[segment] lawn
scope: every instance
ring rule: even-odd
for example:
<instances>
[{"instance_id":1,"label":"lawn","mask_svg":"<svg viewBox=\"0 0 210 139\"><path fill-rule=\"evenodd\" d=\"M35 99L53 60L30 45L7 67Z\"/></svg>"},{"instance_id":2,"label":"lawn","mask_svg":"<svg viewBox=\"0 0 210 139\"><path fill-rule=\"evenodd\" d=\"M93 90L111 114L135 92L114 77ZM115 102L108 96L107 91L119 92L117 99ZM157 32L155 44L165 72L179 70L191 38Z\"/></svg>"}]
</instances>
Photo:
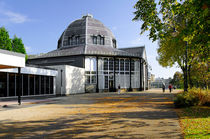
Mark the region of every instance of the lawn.
<instances>
[{"instance_id":1,"label":"lawn","mask_svg":"<svg viewBox=\"0 0 210 139\"><path fill-rule=\"evenodd\" d=\"M186 108L176 109L178 115L180 119L180 122L181 128L185 138L188 139L188 138L205 139L209 139L210 137L210 107L204 106L193 106L195 107L190 107Z\"/></svg>"}]
</instances>

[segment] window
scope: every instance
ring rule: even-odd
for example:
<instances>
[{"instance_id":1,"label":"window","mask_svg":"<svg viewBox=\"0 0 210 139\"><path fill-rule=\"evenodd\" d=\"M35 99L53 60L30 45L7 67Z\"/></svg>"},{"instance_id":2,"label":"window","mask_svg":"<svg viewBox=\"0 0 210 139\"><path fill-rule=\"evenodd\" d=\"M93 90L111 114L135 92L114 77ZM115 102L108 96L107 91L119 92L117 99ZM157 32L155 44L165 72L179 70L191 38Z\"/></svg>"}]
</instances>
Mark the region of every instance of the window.
<instances>
[{"instance_id":1,"label":"window","mask_svg":"<svg viewBox=\"0 0 210 139\"><path fill-rule=\"evenodd\" d=\"M120 71L124 71L124 59L120 59Z\"/></svg>"},{"instance_id":2,"label":"window","mask_svg":"<svg viewBox=\"0 0 210 139\"><path fill-rule=\"evenodd\" d=\"M41 84L40 80L41 80L39 75L36 75L35 78L35 95L39 95L40 93L40 84L41 86L40 82Z\"/></svg>"},{"instance_id":3,"label":"window","mask_svg":"<svg viewBox=\"0 0 210 139\"><path fill-rule=\"evenodd\" d=\"M73 45L74 44L73 35L70 39L70 45Z\"/></svg>"},{"instance_id":4,"label":"window","mask_svg":"<svg viewBox=\"0 0 210 139\"><path fill-rule=\"evenodd\" d=\"M92 37L93 43L93 44L97 44L97 38L98 37L94 36Z\"/></svg>"},{"instance_id":5,"label":"window","mask_svg":"<svg viewBox=\"0 0 210 139\"><path fill-rule=\"evenodd\" d=\"M45 82L46 84L44 76L41 76L41 94L45 94Z\"/></svg>"},{"instance_id":6,"label":"window","mask_svg":"<svg viewBox=\"0 0 210 139\"><path fill-rule=\"evenodd\" d=\"M92 57L88 57L86 58L85 59L85 83L88 84L96 84L97 80L96 82L96 59Z\"/></svg>"},{"instance_id":7,"label":"window","mask_svg":"<svg viewBox=\"0 0 210 139\"><path fill-rule=\"evenodd\" d=\"M134 65L135 61L133 60L131 60L131 71L134 71L135 66Z\"/></svg>"},{"instance_id":8,"label":"window","mask_svg":"<svg viewBox=\"0 0 210 139\"><path fill-rule=\"evenodd\" d=\"M96 36L92 36L92 40L93 44L97 44L104 45L105 43L105 38L100 35Z\"/></svg>"},{"instance_id":9,"label":"window","mask_svg":"<svg viewBox=\"0 0 210 139\"><path fill-rule=\"evenodd\" d=\"M51 94L55 93L53 92L54 90L54 84L53 79L54 81L53 76L50 76L50 94Z\"/></svg>"},{"instance_id":10,"label":"window","mask_svg":"<svg viewBox=\"0 0 210 139\"><path fill-rule=\"evenodd\" d=\"M68 37L68 45L71 45L71 37Z\"/></svg>"},{"instance_id":11,"label":"window","mask_svg":"<svg viewBox=\"0 0 210 139\"><path fill-rule=\"evenodd\" d=\"M23 74L23 95L26 96L28 95L29 88L28 90L29 84L29 80L27 79L29 79L27 74Z\"/></svg>"},{"instance_id":12,"label":"window","mask_svg":"<svg viewBox=\"0 0 210 139\"><path fill-rule=\"evenodd\" d=\"M114 39L112 40L113 44L113 47L116 48L116 40Z\"/></svg>"},{"instance_id":13,"label":"window","mask_svg":"<svg viewBox=\"0 0 210 139\"><path fill-rule=\"evenodd\" d=\"M68 44L68 41L64 41L63 44L65 46L69 45Z\"/></svg>"},{"instance_id":14,"label":"window","mask_svg":"<svg viewBox=\"0 0 210 139\"><path fill-rule=\"evenodd\" d=\"M108 70L108 59L106 58L104 58L104 70Z\"/></svg>"},{"instance_id":15,"label":"window","mask_svg":"<svg viewBox=\"0 0 210 139\"><path fill-rule=\"evenodd\" d=\"M104 37L100 37L100 45L104 45L105 44L104 41Z\"/></svg>"},{"instance_id":16,"label":"window","mask_svg":"<svg viewBox=\"0 0 210 139\"><path fill-rule=\"evenodd\" d=\"M76 38L76 45L80 44L79 43L79 41L80 37L78 35Z\"/></svg>"},{"instance_id":17,"label":"window","mask_svg":"<svg viewBox=\"0 0 210 139\"><path fill-rule=\"evenodd\" d=\"M105 82L104 87L106 90L108 87L108 76L105 76L105 81L104 84Z\"/></svg>"},{"instance_id":18,"label":"window","mask_svg":"<svg viewBox=\"0 0 210 139\"><path fill-rule=\"evenodd\" d=\"M30 87L29 85L30 89L29 94L32 95L34 95L34 88L35 90L34 85L34 75L29 75Z\"/></svg>"},{"instance_id":19,"label":"window","mask_svg":"<svg viewBox=\"0 0 210 139\"><path fill-rule=\"evenodd\" d=\"M49 94L50 92L50 80L49 76L46 76L46 85L45 83L46 88L46 92L44 93Z\"/></svg>"},{"instance_id":20,"label":"window","mask_svg":"<svg viewBox=\"0 0 210 139\"><path fill-rule=\"evenodd\" d=\"M116 59L115 62L115 70L118 71L119 71L119 59Z\"/></svg>"},{"instance_id":21,"label":"window","mask_svg":"<svg viewBox=\"0 0 210 139\"><path fill-rule=\"evenodd\" d=\"M90 84L90 75L86 75L85 78L85 82L86 84Z\"/></svg>"},{"instance_id":22,"label":"window","mask_svg":"<svg viewBox=\"0 0 210 139\"><path fill-rule=\"evenodd\" d=\"M129 60L127 58L125 61L125 71L129 71Z\"/></svg>"},{"instance_id":23,"label":"window","mask_svg":"<svg viewBox=\"0 0 210 139\"><path fill-rule=\"evenodd\" d=\"M114 62L113 59L109 59L109 70L113 70L114 64L113 66Z\"/></svg>"},{"instance_id":24,"label":"window","mask_svg":"<svg viewBox=\"0 0 210 139\"><path fill-rule=\"evenodd\" d=\"M96 75L91 75L91 82L92 84L96 84Z\"/></svg>"}]
</instances>

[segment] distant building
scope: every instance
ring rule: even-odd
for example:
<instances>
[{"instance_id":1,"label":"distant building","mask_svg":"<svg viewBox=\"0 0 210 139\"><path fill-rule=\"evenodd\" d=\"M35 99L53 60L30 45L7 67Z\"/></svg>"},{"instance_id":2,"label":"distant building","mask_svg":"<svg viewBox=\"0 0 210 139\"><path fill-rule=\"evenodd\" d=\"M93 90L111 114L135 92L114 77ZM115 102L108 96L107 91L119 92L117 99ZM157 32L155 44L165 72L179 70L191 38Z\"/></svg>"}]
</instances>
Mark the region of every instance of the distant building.
<instances>
[{"instance_id":1,"label":"distant building","mask_svg":"<svg viewBox=\"0 0 210 139\"><path fill-rule=\"evenodd\" d=\"M165 84L165 86L167 89L170 83L171 79L171 78L166 79L162 78L156 78L155 80L151 82L151 88L162 88L163 84Z\"/></svg>"},{"instance_id":2,"label":"distant building","mask_svg":"<svg viewBox=\"0 0 210 139\"><path fill-rule=\"evenodd\" d=\"M155 81L155 75L153 74L151 74L151 82Z\"/></svg>"}]
</instances>

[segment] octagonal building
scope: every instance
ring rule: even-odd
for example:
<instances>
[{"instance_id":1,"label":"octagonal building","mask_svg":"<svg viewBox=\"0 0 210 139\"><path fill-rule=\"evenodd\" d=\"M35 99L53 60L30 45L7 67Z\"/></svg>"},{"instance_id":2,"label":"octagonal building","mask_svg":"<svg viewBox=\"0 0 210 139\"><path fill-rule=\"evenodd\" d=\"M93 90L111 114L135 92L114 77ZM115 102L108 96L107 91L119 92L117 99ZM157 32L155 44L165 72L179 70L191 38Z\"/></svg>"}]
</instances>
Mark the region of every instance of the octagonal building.
<instances>
[{"instance_id":1,"label":"octagonal building","mask_svg":"<svg viewBox=\"0 0 210 139\"><path fill-rule=\"evenodd\" d=\"M148 65L147 61L145 48L144 46L136 47L131 47L118 49L116 39L111 31L102 23L98 20L94 19L93 16L88 14L80 19L74 21L64 30L59 39L57 45L57 49L56 49L45 54L34 56L36 57L29 57L27 63L42 66L46 66L57 69L59 73L58 72L56 87L56 91L58 95L64 95L77 93L92 92L111 92L116 91L119 85L122 90L126 91L139 90L143 90L148 89Z\"/></svg>"}]
</instances>

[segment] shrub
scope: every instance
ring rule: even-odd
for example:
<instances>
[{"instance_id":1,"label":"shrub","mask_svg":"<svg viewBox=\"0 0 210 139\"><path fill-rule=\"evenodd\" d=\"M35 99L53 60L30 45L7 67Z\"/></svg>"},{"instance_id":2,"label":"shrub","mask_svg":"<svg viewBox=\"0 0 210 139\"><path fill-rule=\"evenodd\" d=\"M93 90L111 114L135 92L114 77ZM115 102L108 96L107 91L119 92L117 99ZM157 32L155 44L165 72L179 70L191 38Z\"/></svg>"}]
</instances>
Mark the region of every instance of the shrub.
<instances>
[{"instance_id":1,"label":"shrub","mask_svg":"<svg viewBox=\"0 0 210 139\"><path fill-rule=\"evenodd\" d=\"M191 90L190 88L188 92L182 92L176 95L176 97L174 99L174 103L175 107L186 107L200 105L205 105L209 106L210 104L210 94L208 90L203 90L195 88L192 88Z\"/></svg>"}]
</instances>

